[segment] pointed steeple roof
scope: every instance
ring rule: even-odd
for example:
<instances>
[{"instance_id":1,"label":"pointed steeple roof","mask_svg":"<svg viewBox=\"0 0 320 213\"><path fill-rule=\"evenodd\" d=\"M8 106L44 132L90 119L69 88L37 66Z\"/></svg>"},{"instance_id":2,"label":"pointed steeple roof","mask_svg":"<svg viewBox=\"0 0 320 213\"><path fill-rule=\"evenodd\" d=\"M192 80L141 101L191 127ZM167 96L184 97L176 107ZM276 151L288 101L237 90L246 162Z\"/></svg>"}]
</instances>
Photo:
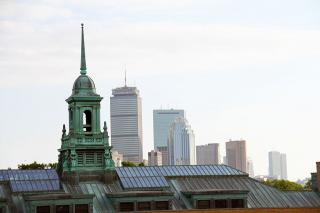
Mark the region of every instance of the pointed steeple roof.
<instances>
[{"instance_id":1,"label":"pointed steeple roof","mask_svg":"<svg viewBox=\"0 0 320 213\"><path fill-rule=\"evenodd\" d=\"M84 25L82 22L81 27L81 64L80 71L81 75L76 79L73 85L72 94L70 97L76 97L74 96L81 97L92 97L94 96L99 99L103 99L96 93L96 90L94 82L87 74L86 61L85 56L85 52L84 33ZM71 100L70 98L66 100Z\"/></svg>"},{"instance_id":2,"label":"pointed steeple roof","mask_svg":"<svg viewBox=\"0 0 320 213\"><path fill-rule=\"evenodd\" d=\"M84 35L84 28L83 30L84 25L82 22L81 25L82 34L81 41L81 65L80 69L81 71L79 72L83 75L85 75L87 71L85 70L87 70L86 66L85 51Z\"/></svg>"}]
</instances>

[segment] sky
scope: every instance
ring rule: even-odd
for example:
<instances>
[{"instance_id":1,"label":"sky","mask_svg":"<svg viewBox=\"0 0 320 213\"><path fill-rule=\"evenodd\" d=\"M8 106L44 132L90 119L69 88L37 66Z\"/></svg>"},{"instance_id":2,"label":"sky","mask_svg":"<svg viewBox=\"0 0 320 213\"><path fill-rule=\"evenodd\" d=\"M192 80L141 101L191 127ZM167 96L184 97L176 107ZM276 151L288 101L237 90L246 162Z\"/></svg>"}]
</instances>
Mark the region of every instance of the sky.
<instances>
[{"instance_id":1,"label":"sky","mask_svg":"<svg viewBox=\"0 0 320 213\"><path fill-rule=\"evenodd\" d=\"M88 74L95 82L99 94L104 97L101 107L101 120L110 123L110 98L112 89L124 85L124 69L127 68L127 85L138 87L142 98L144 155L153 148L152 109L173 108L184 109L195 134L196 144L220 143L221 155L225 155L225 141L243 139L247 141L247 155L253 160L255 175L266 175L268 171L268 151L276 150L287 154L288 176L291 181L308 177L316 168L315 162L319 161L320 139L320 24L320 2L316 0L272 0L266 1L240 0L126 0L118 1L78 0L32 1L0 0L0 113L0 168L16 168L18 164L34 162L56 162L60 145L62 125L67 123L68 115L66 99L71 95L72 84L79 74L80 62L80 23L84 22Z\"/></svg>"}]
</instances>

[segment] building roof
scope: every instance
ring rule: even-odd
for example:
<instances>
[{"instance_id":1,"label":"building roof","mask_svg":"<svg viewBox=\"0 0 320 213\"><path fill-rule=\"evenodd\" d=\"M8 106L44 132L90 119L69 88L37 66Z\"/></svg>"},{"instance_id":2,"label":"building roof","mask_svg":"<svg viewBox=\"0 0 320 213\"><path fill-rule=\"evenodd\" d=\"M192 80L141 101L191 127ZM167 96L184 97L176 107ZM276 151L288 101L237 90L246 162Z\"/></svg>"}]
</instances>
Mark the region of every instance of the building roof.
<instances>
[{"instance_id":1,"label":"building roof","mask_svg":"<svg viewBox=\"0 0 320 213\"><path fill-rule=\"evenodd\" d=\"M230 194L244 194L247 198L247 202L248 208L269 208L320 207L320 197L316 192L306 191L282 191L251 178L245 173L225 165L202 165L198 166L181 166L125 167L116 168L116 174L115 179L109 183L104 183L100 181L84 181L76 184L65 181L61 182L60 192L73 195L76 197L80 195L94 195L93 200L94 213L111 212L115 212L115 207L112 200L115 198L127 198L131 197L136 198L148 196L172 196L172 209L189 209L193 208L189 197L195 195L216 196ZM17 208L21 210L25 209L25 192L13 192L12 185L8 184L8 179L0 181L0 199L6 199L12 201ZM148 178L162 178L168 185L160 187L151 187L147 185L155 182L144 182ZM140 180L139 184L137 188L129 188L124 186L124 178L129 178L132 184L133 179ZM37 192L42 194L49 193L55 194L57 191L50 190L46 192ZM28 171L32 175L40 170ZM16 171L16 174L24 174L26 172ZM2 174L10 171L7 170L1 170ZM14 178L21 178L19 175ZM42 173L48 173L48 170Z\"/></svg>"}]
</instances>

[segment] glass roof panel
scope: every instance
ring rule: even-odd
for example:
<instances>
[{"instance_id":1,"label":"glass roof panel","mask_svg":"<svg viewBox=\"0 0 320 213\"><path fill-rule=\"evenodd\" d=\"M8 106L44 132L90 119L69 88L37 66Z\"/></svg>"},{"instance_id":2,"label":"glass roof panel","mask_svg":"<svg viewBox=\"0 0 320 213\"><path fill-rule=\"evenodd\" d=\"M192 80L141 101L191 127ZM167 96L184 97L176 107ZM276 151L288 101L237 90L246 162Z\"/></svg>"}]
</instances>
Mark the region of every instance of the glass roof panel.
<instances>
[{"instance_id":1,"label":"glass roof panel","mask_svg":"<svg viewBox=\"0 0 320 213\"><path fill-rule=\"evenodd\" d=\"M120 177L120 181L122 185L123 188L128 188L128 184L126 178Z\"/></svg>"},{"instance_id":2,"label":"glass roof panel","mask_svg":"<svg viewBox=\"0 0 320 213\"><path fill-rule=\"evenodd\" d=\"M203 165L202 167L205 174L206 175L210 175L210 173L207 168L207 165Z\"/></svg>"}]
</instances>

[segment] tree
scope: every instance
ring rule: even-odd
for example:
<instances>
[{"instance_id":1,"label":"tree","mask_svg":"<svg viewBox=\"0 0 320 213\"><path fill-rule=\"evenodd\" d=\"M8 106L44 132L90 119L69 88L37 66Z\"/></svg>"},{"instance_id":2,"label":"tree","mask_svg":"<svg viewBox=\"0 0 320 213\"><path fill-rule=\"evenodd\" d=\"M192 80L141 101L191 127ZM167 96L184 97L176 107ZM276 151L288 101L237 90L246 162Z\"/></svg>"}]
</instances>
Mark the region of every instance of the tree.
<instances>
[{"instance_id":1,"label":"tree","mask_svg":"<svg viewBox=\"0 0 320 213\"><path fill-rule=\"evenodd\" d=\"M311 179L310 179L305 183L304 187L303 185L304 190L312 190L311 183Z\"/></svg>"},{"instance_id":2,"label":"tree","mask_svg":"<svg viewBox=\"0 0 320 213\"><path fill-rule=\"evenodd\" d=\"M294 182L293 182L286 180L268 180L264 182L264 183L268 185L276 188L282 190L292 190L299 191L304 190L303 186Z\"/></svg>"},{"instance_id":3,"label":"tree","mask_svg":"<svg viewBox=\"0 0 320 213\"><path fill-rule=\"evenodd\" d=\"M122 164L123 167L133 167L140 166L138 167L145 166L143 162L142 162L138 164L133 163L135 162L127 161L123 161Z\"/></svg>"},{"instance_id":4,"label":"tree","mask_svg":"<svg viewBox=\"0 0 320 213\"><path fill-rule=\"evenodd\" d=\"M57 163L51 163L47 164L41 163L37 163L35 160L33 163L27 164L20 164L18 165L18 169L23 170L41 169L56 169L57 167Z\"/></svg>"},{"instance_id":5,"label":"tree","mask_svg":"<svg viewBox=\"0 0 320 213\"><path fill-rule=\"evenodd\" d=\"M130 161L122 161L122 166L125 167L135 167L136 165L136 164Z\"/></svg>"},{"instance_id":6,"label":"tree","mask_svg":"<svg viewBox=\"0 0 320 213\"><path fill-rule=\"evenodd\" d=\"M145 166L144 162L142 162L137 165L140 167L141 167Z\"/></svg>"}]
</instances>

